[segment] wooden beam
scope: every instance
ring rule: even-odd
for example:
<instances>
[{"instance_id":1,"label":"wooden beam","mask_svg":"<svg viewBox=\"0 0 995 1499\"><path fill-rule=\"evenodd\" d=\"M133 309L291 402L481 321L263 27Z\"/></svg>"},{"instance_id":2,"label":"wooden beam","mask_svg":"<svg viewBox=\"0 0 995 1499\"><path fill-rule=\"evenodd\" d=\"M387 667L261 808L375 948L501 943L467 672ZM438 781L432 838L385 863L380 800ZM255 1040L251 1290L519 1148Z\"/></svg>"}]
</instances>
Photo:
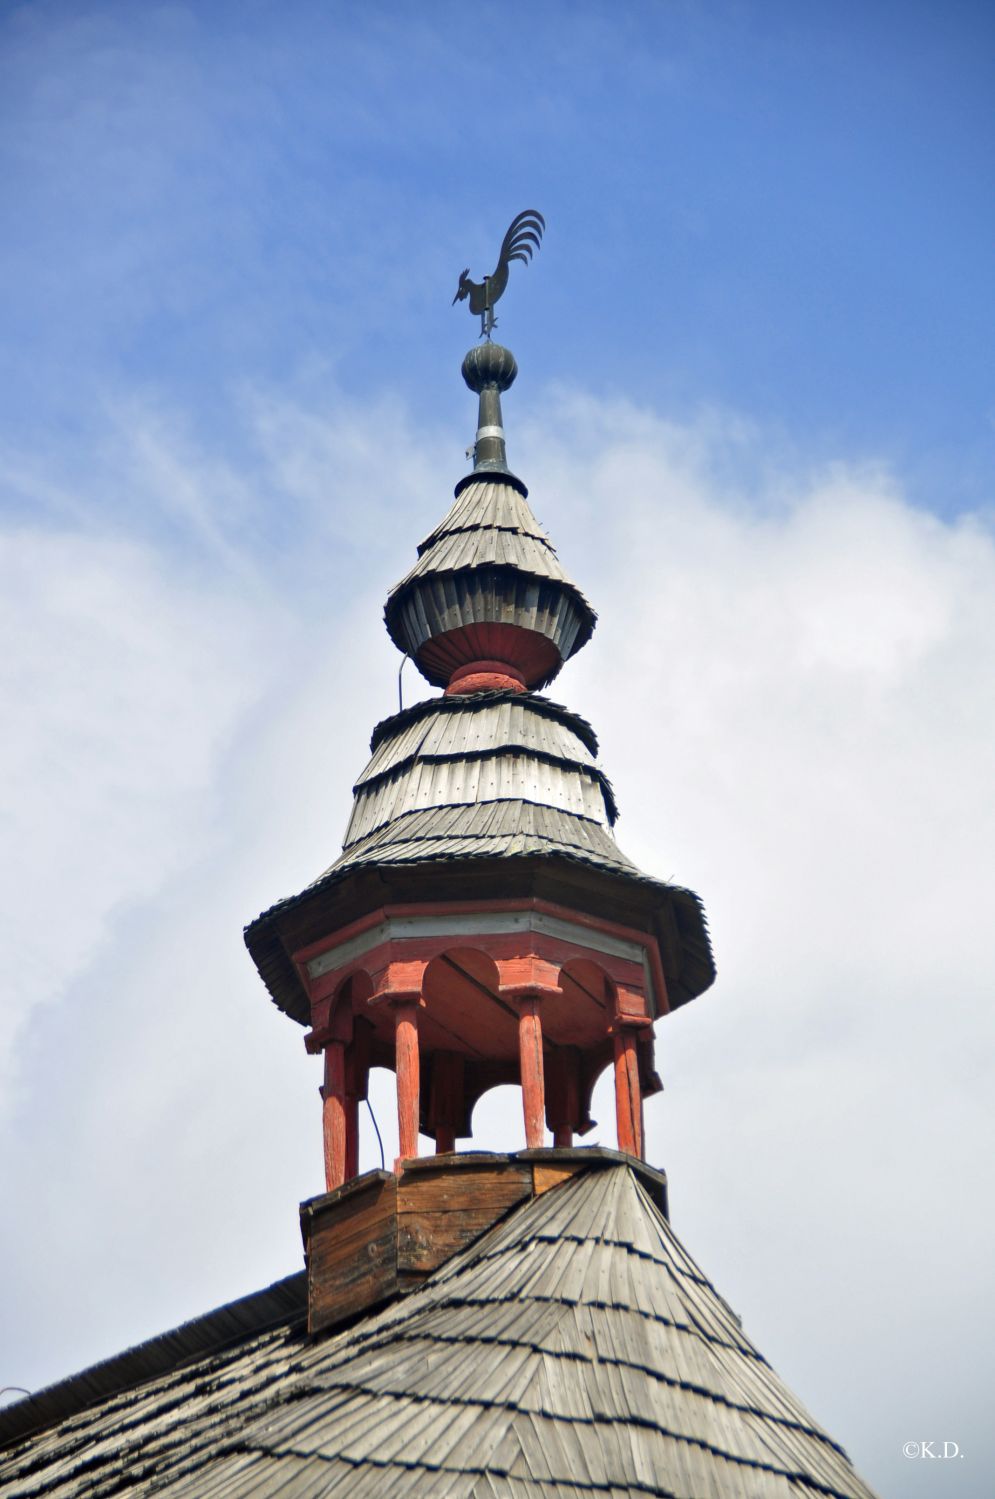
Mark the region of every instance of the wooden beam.
<instances>
[{"instance_id":1,"label":"wooden beam","mask_svg":"<svg viewBox=\"0 0 995 1499\"><path fill-rule=\"evenodd\" d=\"M418 1024L418 1009L420 1001L415 996L407 996L394 1003L395 1022L396 1072L399 1151L397 1168L403 1160L417 1157L420 1095Z\"/></svg>"},{"instance_id":2,"label":"wooden beam","mask_svg":"<svg viewBox=\"0 0 995 1499\"><path fill-rule=\"evenodd\" d=\"M537 997L533 995L522 1000L519 1021L519 1054L525 1128L527 1147L531 1149L541 1148L544 1142L545 1091L544 1082L542 1029L538 1011L539 1005Z\"/></svg>"},{"instance_id":3,"label":"wooden beam","mask_svg":"<svg viewBox=\"0 0 995 1499\"><path fill-rule=\"evenodd\" d=\"M619 1149L641 1159L643 1150L642 1105L639 1077L636 1030L627 1026L617 1025L614 1031L614 1059L617 1136Z\"/></svg>"},{"instance_id":4,"label":"wooden beam","mask_svg":"<svg viewBox=\"0 0 995 1499\"><path fill-rule=\"evenodd\" d=\"M436 1142L436 1154L451 1154L456 1148L457 1131L463 1123L465 1111L464 1057L457 1052L438 1051L431 1056L431 1075L427 1123L434 1130Z\"/></svg>"},{"instance_id":5,"label":"wooden beam","mask_svg":"<svg viewBox=\"0 0 995 1499\"><path fill-rule=\"evenodd\" d=\"M347 1176L347 1122L345 1088L345 1045L340 1041L331 1040L327 1043L324 1050L323 1119L323 1135L326 1190L330 1191L342 1185Z\"/></svg>"},{"instance_id":6,"label":"wooden beam","mask_svg":"<svg viewBox=\"0 0 995 1499\"><path fill-rule=\"evenodd\" d=\"M546 1080L546 1124L553 1134L555 1148L572 1148L574 1135L581 1127L580 1053L573 1047L561 1047L550 1052Z\"/></svg>"}]
</instances>

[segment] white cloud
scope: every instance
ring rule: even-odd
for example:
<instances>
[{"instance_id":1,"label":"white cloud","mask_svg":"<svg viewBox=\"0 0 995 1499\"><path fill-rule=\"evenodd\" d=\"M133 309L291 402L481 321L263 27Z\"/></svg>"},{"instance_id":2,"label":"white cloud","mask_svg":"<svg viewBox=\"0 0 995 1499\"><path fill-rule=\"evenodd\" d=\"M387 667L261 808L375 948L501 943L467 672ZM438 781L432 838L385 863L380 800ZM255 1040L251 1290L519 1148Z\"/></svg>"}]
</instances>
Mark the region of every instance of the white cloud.
<instances>
[{"instance_id":1,"label":"white cloud","mask_svg":"<svg viewBox=\"0 0 995 1499\"><path fill-rule=\"evenodd\" d=\"M9 1052L34 1005L64 997L74 977L94 958L116 911L149 900L179 868L194 861L214 834L213 788L237 716L253 693L254 662L269 648L246 601L221 588L192 585L144 545L72 531L12 530L0 539L0 631L6 643L0 667L0 689L7 707L0 753L0 791L7 857L0 900L7 979L0 1037L0 1067L9 1078Z\"/></svg>"},{"instance_id":2,"label":"white cloud","mask_svg":"<svg viewBox=\"0 0 995 1499\"><path fill-rule=\"evenodd\" d=\"M990 789L995 717L995 547L991 533L971 517L947 524L907 503L895 478L871 465L781 474L748 504L725 487L732 454L746 442L744 469L757 471L756 435L702 428L678 431L644 413L563 403L526 465L537 495L551 493L543 515L604 616L592 643L556 692L591 713L622 807L618 841L644 868L698 888L710 913L719 970L717 987L658 1029L666 1095L650 1111L651 1146L671 1171L677 1228L744 1315L747 1328L829 1427L862 1454L894 1452L890 1487L911 1493L901 1464L902 1420L945 1418L981 1449L985 1431L972 1359L938 1351L949 1344L968 1350L990 1310L984 1266L992 1251L992 1213L975 1195L990 1162L993 959L990 940L995 808ZM549 435L580 429L597 453L575 459ZM858 1355L890 1389L882 1398L846 1366Z\"/></svg>"},{"instance_id":3,"label":"white cloud","mask_svg":"<svg viewBox=\"0 0 995 1499\"><path fill-rule=\"evenodd\" d=\"M621 803L620 844L649 871L698 888L711 915L720 975L716 988L659 1027L666 1094L649 1109L651 1153L670 1170L676 1226L767 1354L857 1457L901 1441L930 1434L899 1422L950 1414L941 1438L980 1437L985 1414L957 1348L976 1336L991 1224L976 1191L987 1166L992 812L989 750L995 734L995 546L979 522L945 523L907 503L897 479L872 464L805 473L741 420L713 413L684 429L632 408L560 394L543 405L511 455L562 555L603 616L593 641L552 690L595 724ZM247 514L285 484L300 534L281 539L273 589L264 548L239 545L211 500L219 469L160 427L149 471L188 495L202 542L224 522L225 546L201 545L196 577L176 576L150 545L61 533L14 533L8 540L6 605L21 648L7 688L18 732L7 745L9 812L20 857L6 901L21 996L7 1035L35 1013L13 1056L21 1093L9 1135L12 1222L25 1226L4 1271L22 1294L7 1380L32 1384L294 1267L297 1200L320 1187L317 1075L294 1026L273 1010L241 947L239 926L265 904L301 886L334 857L371 725L395 707L396 661L378 618L385 591L409 566L417 537L445 508L458 465L407 431L418 461L415 504L381 439L383 412L329 415L258 395L251 409L250 468L223 481ZM495 1109L482 1144L510 1145L508 1114ZM72 1213L71 1278L55 1224ZM57 962L50 947L50 911L61 913ZM91 1285L93 1311L80 1311L73 1286ZM305 587L287 590L296 546Z\"/></svg>"}]
</instances>

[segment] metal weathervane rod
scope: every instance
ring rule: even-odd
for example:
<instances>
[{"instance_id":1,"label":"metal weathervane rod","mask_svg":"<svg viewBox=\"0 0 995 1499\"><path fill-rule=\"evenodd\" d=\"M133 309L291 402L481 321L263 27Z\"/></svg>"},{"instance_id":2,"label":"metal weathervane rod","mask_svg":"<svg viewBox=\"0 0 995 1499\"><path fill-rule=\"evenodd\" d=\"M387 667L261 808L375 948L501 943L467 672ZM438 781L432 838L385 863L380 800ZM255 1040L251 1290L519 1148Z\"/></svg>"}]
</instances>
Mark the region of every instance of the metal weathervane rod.
<instances>
[{"instance_id":1,"label":"metal weathervane rod","mask_svg":"<svg viewBox=\"0 0 995 1499\"><path fill-rule=\"evenodd\" d=\"M511 262L518 261L529 264L534 252L540 246L545 224L543 216L536 210L528 209L518 214L510 225L502 243L497 266L492 275L484 277L482 283L470 280L468 267L462 272L453 304L469 298L469 311L481 317L481 336L489 339L496 322L493 307L506 290Z\"/></svg>"}]
</instances>

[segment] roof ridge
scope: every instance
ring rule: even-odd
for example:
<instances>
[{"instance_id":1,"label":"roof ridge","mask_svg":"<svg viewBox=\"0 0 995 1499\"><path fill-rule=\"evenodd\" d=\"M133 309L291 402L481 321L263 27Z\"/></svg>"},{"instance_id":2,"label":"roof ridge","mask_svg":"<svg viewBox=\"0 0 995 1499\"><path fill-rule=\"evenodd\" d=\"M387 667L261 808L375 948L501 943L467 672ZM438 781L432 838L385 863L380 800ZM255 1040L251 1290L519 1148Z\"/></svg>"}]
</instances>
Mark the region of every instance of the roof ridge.
<instances>
[{"instance_id":1,"label":"roof ridge","mask_svg":"<svg viewBox=\"0 0 995 1499\"><path fill-rule=\"evenodd\" d=\"M93 1364L20 1400L0 1409L0 1447L53 1421L82 1411L104 1398L109 1398L153 1378L164 1375L193 1360L223 1350L247 1336L306 1319L306 1272L298 1271L257 1291L215 1308Z\"/></svg>"}]
</instances>

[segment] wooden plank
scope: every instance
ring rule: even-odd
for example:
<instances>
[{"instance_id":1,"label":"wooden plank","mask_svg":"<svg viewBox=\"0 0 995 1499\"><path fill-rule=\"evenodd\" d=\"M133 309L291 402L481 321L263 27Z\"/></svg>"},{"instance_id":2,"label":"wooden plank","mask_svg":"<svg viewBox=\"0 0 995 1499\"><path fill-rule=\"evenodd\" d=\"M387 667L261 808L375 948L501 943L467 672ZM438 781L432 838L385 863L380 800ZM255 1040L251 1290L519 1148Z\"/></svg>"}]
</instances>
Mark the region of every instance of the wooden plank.
<instances>
[{"instance_id":1,"label":"wooden plank","mask_svg":"<svg viewBox=\"0 0 995 1499\"><path fill-rule=\"evenodd\" d=\"M399 1274L423 1274L432 1271L475 1240L514 1207L533 1195L532 1174L529 1166L508 1160L474 1162L470 1160L458 1170L447 1169L406 1171L399 1180L397 1205L398 1217L397 1265Z\"/></svg>"},{"instance_id":2,"label":"wooden plank","mask_svg":"<svg viewBox=\"0 0 995 1499\"><path fill-rule=\"evenodd\" d=\"M348 1185L353 1190L330 1194L302 1206L301 1217L308 1271L308 1331L312 1334L352 1316L397 1292L397 1179L385 1172L374 1172Z\"/></svg>"},{"instance_id":3,"label":"wooden plank","mask_svg":"<svg viewBox=\"0 0 995 1499\"><path fill-rule=\"evenodd\" d=\"M534 1194L538 1196L581 1171L589 1168L588 1163L582 1160L575 1165L567 1164L559 1164L547 1166L535 1165L533 1172Z\"/></svg>"}]
</instances>

